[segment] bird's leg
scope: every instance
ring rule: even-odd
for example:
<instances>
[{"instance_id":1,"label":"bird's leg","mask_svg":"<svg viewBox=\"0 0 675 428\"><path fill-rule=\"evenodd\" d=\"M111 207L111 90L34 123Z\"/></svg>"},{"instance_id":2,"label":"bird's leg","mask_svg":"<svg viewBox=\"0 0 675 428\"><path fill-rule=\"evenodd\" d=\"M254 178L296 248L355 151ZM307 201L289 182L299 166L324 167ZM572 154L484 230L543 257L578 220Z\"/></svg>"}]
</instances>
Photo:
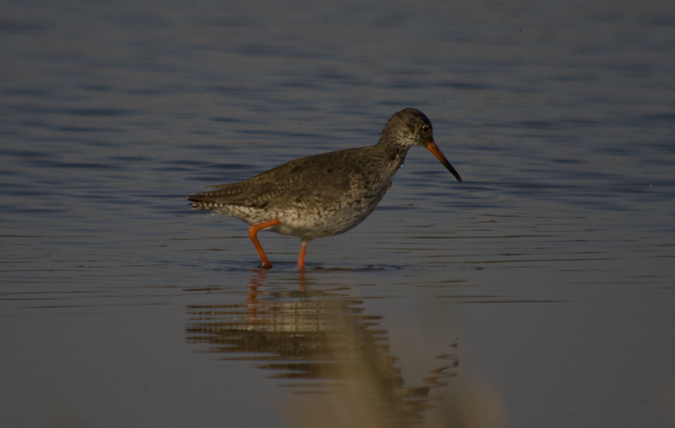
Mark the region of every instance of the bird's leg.
<instances>
[{"instance_id":1,"label":"bird's leg","mask_svg":"<svg viewBox=\"0 0 675 428\"><path fill-rule=\"evenodd\" d=\"M257 238L257 231L280 224L280 220L275 219L273 220L253 225L249 229L249 236L255 247L262 261L262 268L266 269L270 269L272 267L262 247Z\"/></svg>"},{"instance_id":2,"label":"bird's leg","mask_svg":"<svg viewBox=\"0 0 675 428\"><path fill-rule=\"evenodd\" d=\"M301 246L300 253L297 266L300 270L304 270L304 262L306 251L307 246L307 242L303 241L302 240Z\"/></svg>"}]
</instances>

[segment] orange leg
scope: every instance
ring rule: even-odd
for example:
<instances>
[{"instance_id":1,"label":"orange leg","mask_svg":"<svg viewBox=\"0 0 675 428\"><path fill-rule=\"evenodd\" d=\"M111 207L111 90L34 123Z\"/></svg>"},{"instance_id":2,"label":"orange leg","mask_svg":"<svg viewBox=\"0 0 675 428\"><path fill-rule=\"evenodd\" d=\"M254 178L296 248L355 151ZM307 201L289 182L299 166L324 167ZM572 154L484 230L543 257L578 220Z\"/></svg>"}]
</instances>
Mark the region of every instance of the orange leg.
<instances>
[{"instance_id":1,"label":"orange leg","mask_svg":"<svg viewBox=\"0 0 675 428\"><path fill-rule=\"evenodd\" d=\"M270 269L272 267L262 247L257 238L257 231L280 224L280 220L275 219L273 220L253 225L249 229L249 236L255 247L262 261L262 268L266 269Z\"/></svg>"},{"instance_id":2,"label":"orange leg","mask_svg":"<svg viewBox=\"0 0 675 428\"><path fill-rule=\"evenodd\" d=\"M300 270L304 270L304 262L306 251L307 246L307 242L302 241L304 242L301 243L301 248L297 266Z\"/></svg>"}]
</instances>

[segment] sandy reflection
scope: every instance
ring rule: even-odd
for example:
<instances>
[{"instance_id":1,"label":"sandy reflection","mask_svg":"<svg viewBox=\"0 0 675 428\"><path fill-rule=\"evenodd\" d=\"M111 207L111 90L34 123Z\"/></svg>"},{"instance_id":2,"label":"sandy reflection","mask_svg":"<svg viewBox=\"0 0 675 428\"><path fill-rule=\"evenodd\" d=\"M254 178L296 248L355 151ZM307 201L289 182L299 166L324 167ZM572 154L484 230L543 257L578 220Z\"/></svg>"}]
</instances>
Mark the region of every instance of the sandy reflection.
<instances>
[{"instance_id":1,"label":"sandy reflection","mask_svg":"<svg viewBox=\"0 0 675 428\"><path fill-rule=\"evenodd\" d=\"M299 400L289 405L289 416L294 426L311 427L333 426L390 427L418 426L424 421L425 410L439 406L441 394L430 394L432 390L446 385L456 374L458 363L455 355L431 356L419 355L420 360L433 361L436 367L423 378L404 381L388 345L388 333L379 323L380 317L368 314L363 302L340 291L319 291L306 284L304 273L300 273L296 290L268 291L265 284L266 272L255 272L249 280L247 299L240 304L193 306L187 308L190 320L187 329L188 343L200 345L197 352L216 354L218 359L250 361L298 393ZM441 424L445 427L449 413L444 411Z\"/></svg>"}]
</instances>

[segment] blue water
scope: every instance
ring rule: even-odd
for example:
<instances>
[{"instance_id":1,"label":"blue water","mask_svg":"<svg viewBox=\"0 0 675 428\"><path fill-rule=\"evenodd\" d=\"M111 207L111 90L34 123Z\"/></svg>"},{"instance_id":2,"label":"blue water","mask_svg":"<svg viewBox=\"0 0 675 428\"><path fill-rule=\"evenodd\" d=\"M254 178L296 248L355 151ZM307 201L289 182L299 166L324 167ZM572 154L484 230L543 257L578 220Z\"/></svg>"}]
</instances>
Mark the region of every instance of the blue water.
<instances>
[{"instance_id":1,"label":"blue water","mask_svg":"<svg viewBox=\"0 0 675 428\"><path fill-rule=\"evenodd\" d=\"M350 403L329 401L367 368L393 400L384 407L401 425L445 426L465 410L461 397L471 397L497 427L633 426L668 427L675 423L675 291L672 266L675 256L675 7L668 2L523 2L519 3L299 2L72 2L10 2L0 8L0 221L0 425L9 427L230 426L272 427L338 426L339 417L311 414L310 408L351 409ZM263 273L242 221L191 211L185 197L208 185L238 181L300 156L375 143L388 117L404 107L417 107L431 118L437 143L465 181L458 183L427 151L413 148L383 202L369 219L350 233L310 243L304 276L295 271L299 240L262 232L259 236L275 268Z\"/></svg>"}]
</instances>

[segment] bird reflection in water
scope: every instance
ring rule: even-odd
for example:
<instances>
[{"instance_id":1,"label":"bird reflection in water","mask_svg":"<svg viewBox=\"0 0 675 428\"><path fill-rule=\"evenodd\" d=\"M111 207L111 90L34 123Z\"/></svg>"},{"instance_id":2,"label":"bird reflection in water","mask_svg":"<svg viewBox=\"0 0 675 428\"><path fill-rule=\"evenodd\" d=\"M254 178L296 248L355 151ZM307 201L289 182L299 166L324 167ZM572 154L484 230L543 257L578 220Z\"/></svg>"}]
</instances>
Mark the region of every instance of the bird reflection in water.
<instances>
[{"instance_id":1,"label":"bird reflection in water","mask_svg":"<svg viewBox=\"0 0 675 428\"><path fill-rule=\"evenodd\" d=\"M258 368L271 370L273 378L282 379L284 385L295 388L295 391L309 394L330 391L335 395L347 397L357 405L366 406L367 417L379 421L377 426L416 426L422 419L423 410L435 405L429 394L430 389L442 386L454 374L457 363L455 355L436 356L438 367L424 379L419 379L418 385L407 386L396 364L396 358L390 354L387 332L377 327L380 317L368 315L361 300L351 298L337 289L333 291L313 290L307 286L304 272L299 272L299 291L266 291L265 272L257 271L249 281L247 303L238 305L191 306L187 308L190 320L187 332L189 343L207 345L200 352L219 354L220 359L255 361ZM356 413L352 407L349 411L352 424Z\"/></svg>"}]
</instances>

